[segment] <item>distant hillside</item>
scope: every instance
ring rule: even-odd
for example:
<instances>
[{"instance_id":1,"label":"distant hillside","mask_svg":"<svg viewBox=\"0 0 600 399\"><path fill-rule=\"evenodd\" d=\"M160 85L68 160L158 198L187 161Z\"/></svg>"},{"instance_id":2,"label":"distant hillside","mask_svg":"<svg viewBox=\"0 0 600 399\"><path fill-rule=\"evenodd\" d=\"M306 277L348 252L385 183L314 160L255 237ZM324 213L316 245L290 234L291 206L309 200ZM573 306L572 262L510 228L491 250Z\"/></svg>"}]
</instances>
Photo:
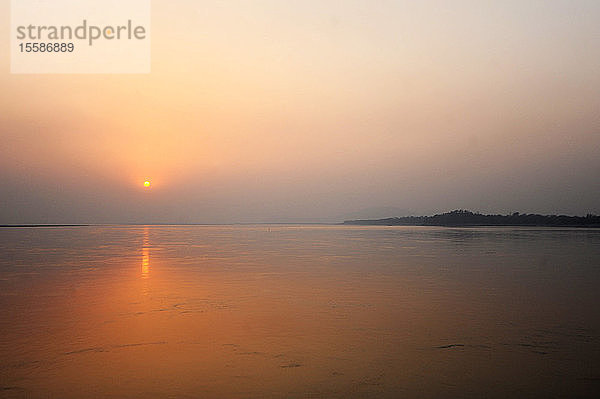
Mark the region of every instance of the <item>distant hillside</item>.
<instances>
[{"instance_id":1,"label":"distant hillside","mask_svg":"<svg viewBox=\"0 0 600 399\"><path fill-rule=\"evenodd\" d=\"M371 220L352 220L346 221L342 224L349 225L370 225L393 226L397 225L414 226L531 226L572 227L600 227L600 216L596 215L588 215L584 217L575 216L557 215L521 214L517 212L509 215L486 215L465 210L455 210L451 212L429 216L417 216L399 217Z\"/></svg>"}]
</instances>

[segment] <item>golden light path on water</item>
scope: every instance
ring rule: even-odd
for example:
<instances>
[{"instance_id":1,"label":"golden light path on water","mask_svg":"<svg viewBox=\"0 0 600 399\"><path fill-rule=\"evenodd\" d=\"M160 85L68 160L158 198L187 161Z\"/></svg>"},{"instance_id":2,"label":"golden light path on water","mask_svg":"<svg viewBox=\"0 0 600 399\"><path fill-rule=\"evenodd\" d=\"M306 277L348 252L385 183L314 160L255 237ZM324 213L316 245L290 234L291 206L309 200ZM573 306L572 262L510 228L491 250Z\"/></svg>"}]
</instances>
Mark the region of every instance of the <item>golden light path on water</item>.
<instances>
[{"instance_id":1,"label":"golden light path on water","mask_svg":"<svg viewBox=\"0 0 600 399\"><path fill-rule=\"evenodd\" d=\"M148 227L144 227L143 238L142 257L141 272L143 278L147 278L149 274L150 270L150 255L149 238L149 234Z\"/></svg>"}]
</instances>

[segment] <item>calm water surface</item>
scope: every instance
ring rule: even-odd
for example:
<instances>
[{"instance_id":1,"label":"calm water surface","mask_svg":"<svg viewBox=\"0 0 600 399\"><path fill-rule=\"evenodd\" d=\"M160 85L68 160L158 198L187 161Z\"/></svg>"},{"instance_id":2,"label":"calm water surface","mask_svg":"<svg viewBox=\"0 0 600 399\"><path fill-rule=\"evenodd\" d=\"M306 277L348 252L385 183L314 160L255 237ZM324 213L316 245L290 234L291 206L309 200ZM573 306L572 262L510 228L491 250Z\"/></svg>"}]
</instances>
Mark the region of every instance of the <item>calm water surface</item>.
<instances>
[{"instance_id":1,"label":"calm water surface","mask_svg":"<svg viewBox=\"0 0 600 399\"><path fill-rule=\"evenodd\" d=\"M0 228L0 398L420 398L595 397L600 387L600 230L580 229L366 227L320 226L99 226L66 228Z\"/></svg>"}]
</instances>

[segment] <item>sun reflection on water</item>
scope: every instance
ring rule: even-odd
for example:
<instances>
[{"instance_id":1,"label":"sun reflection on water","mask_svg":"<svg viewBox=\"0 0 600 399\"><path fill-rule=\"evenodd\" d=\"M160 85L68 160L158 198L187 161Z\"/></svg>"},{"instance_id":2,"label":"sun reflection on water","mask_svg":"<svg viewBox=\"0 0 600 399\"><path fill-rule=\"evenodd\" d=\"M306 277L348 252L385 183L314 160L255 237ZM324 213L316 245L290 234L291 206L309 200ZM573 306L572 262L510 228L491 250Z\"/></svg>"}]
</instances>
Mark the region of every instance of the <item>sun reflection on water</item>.
<instances>
[{"instance_id":1,"label":"sun reflection on water","mask_svg":"<svg viewBox=\"0 0 600 399\"><path fill-rule=\"evenodd\" d=\"M144 228L143 244L142 251L142 255L141 274L142 278L148 278L150 270L150 256L149 237L149 233L148 226Z\"/></svg>"}]
</instances>

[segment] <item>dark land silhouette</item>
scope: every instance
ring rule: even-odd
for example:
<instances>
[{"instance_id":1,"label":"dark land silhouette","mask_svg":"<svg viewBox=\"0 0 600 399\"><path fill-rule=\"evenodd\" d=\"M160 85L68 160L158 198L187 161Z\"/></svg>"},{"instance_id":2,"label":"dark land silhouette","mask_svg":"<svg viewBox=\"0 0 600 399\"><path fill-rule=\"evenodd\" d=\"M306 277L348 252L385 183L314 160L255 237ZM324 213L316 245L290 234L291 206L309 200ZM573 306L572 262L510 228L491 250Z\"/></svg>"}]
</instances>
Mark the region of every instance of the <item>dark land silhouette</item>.
<instances>
[{"instance_id":1,"label":"dark land silhouette","mask_svg":"<svg viewBox=\"0 0 600 399\"><path fill-rule=\"evenodd\" d=\"M469 226L536 226L559 227L600 227L600 216L589 214L584 217L578 216L556 215L522 214L517 212L506 215L489 215L476 213L466 210L455 210L450 212L428 216L393 217L389 218L370 220L352 220L344 221L343 224L350 225L411 226L454 226L458 227Z\"/></svg>"}]
</instances>

